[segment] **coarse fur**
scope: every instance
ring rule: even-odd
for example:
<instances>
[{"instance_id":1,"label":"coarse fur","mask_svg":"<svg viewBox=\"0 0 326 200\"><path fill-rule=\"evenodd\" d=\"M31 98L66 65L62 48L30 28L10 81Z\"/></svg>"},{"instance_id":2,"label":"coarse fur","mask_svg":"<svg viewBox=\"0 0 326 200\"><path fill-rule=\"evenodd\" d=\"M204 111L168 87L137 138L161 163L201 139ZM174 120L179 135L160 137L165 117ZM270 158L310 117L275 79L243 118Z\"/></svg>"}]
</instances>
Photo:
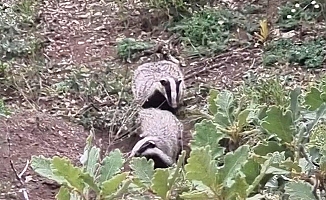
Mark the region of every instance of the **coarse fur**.
<instances>
[{"instance_id":1,"label":"coarse fur","mask_svg":"<svg viewBox=\"0 0 326 200\"><path fill-rule=\"evenodd\" d=\"M135 70L132 81L132 90L135 100L140 103L143 108L159 108L163 110L167 110L175 114L183 98L184 94L185 87L184 80L184 76L178 64L170 61L160 61L147 63L141 65Z\"/></svg>"},{"instance_id":2,"label":"coarse fur","mask_svg":"<svg viewBox=\"0 0 326 200\"><path fill-rule=\"evenodd\" d=\"M138 117L140 122L140 126L141 132L140 136L142 139L136 143L131 152L129 157L136 156L144 156L148 159L152 158L155 164L155 168L159 168L166 167L170 166L177 161L178 156L181 151L182 145L182 141L183 125L171 112L154 108L146 108L148 109L143 109L138 113Z\"/></svg>"}]
</instances>

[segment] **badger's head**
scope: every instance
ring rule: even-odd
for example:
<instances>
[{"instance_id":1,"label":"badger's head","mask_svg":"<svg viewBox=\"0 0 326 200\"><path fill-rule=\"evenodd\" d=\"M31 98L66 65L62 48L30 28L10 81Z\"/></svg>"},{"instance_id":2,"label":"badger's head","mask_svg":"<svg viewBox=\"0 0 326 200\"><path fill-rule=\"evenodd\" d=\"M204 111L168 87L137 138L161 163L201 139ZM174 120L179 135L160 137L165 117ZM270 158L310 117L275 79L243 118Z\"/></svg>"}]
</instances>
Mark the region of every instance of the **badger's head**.
<instances>
[{"instance_id":1,"label":"badger's head","mask_svg":"<svg viewBox=\"0 0 326 200\"><path fill-rule=\"evenodd\" d=\"M159 84L159 90L164 96L168 104L173 108L177 108L179 103L182 96L183 88L183 79L181 78L176 79L176 78L171 77L168 77L160 79Z\"/></svg>"},{"instance_id":2,"label":"badger's head","mask_svg":"<svg viewBox=\"0 0 326 200\"><path fill-rule=\"evenodd\" d=\"M144 138L137 142L130 153L129 158L134 156L137 157L141 157L143 156L154 161L154 168L166 168L172 165L173 163L172 159L157 146L157 138L155 137L150 137L150 136Z\"/></svg>"}]
</instances>

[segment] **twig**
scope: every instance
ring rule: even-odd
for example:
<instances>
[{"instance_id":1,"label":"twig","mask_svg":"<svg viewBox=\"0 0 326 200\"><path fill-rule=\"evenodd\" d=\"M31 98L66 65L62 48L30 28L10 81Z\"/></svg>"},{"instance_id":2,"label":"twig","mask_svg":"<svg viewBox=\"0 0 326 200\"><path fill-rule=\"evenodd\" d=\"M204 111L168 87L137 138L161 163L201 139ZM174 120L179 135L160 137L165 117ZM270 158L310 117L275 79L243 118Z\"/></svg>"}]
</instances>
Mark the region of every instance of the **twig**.
<instances>
[{"instance_id":1,"label":"twig","mask_svg":"<svg viewBox=\"0 0 326 200\"><path fill-rule=\"evenodd\" d=\"M8 126L7 128L7 136L6 134L8 145L8 149L10 161L10 165L12 169L15 174L16 179L20 182L22 186L24 186L25 185L23 180L22 179L23 174L25 173L29 165L29 160L27 160L27 162L24 168L21 173L18 174L18 173L14 166L13 162L11 158L11 141L9 135ZM22 187L19 191L21 191L23 194L25 200L29 200L28 194L26 189L25 187Z\"/></svg>"}]
</instances>

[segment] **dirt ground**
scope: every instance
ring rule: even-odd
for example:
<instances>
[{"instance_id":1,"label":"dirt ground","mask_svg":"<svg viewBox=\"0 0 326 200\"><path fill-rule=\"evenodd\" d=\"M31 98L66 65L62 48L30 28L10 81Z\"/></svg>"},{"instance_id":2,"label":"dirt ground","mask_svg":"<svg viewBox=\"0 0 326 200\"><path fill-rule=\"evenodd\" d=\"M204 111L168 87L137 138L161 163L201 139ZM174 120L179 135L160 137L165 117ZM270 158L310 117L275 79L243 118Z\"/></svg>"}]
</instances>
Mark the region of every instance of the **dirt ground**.
<instances>
[{"instance_id":1,"label":"dirt ground","mask_svg":"<svg viewBox=\"0 0 326 200\"><path fill-rule=\"evenodd\" d=\"M45 1L40 10L39 16L46 29L40 34L48 40L43 53L53 62L53 70L79 64L98 67L108 60L114 60L116 56L115 44L117 39L123 35L143 37L149 29L139 13L127 17L123 23L119 19L115 6L109 2L92 0L86 1L75 1L59 0L57 1ZM83 151L85 140L89 133L79 126L66 120L55 117L48 113L42 113L38 111L21 110L12 115L8 120L4 119L0 120L0 191L8 191L6 196L0 193L0 199L24 199L21 192L15 193L21 188L26 187L31 200L54 199L59 186L44 179L34 173L29 166L22 178L25 183L23 187L19 182L10 164L10 160L19 175L32 155L43 155L47 157L57 156L66 156L77 163ZM255 68L262 63L259 59L261 52L259 48L256 49L234 49L233 53L228 52L212 59L187 60L186 64L193 63L185 69L185 73L188 85L193 85L202 82L213 84L218 88L231 88L241 80L245 71L252 69L264 73L260 68ZM127 152L131 144L136 141L132 138L117 146ZM267 11L274 13L278 5L275 0ZM160 33L148 34L152 37L158 37ZM105 133L98 135L105 141ZM126 23L133 28L125 28ZM300 74L300 69L294 72ZM285 71L280 69L279 74Z\"/></svg>"}]
</instances>

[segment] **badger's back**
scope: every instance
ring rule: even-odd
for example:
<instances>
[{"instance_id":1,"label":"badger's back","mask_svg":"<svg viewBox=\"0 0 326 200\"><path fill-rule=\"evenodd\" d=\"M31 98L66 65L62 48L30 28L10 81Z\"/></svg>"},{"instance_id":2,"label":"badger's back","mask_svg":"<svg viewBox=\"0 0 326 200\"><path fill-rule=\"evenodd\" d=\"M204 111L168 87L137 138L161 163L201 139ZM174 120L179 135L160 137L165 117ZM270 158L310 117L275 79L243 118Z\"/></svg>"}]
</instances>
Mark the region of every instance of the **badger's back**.
<instances>
[{"instance_id":1,"label":"badger's back","mask_svg":"<svg viewBox=\"0 0 326 200\"><path fill-rule=\"evenodd\" d=\"M144 108L157 107L161 104L165 97L157 91L157 88L160 87L160 80L163 78L170 78L176 80L180 79L184 79L183 73L177 64L170 61L160 61L156 62L152 62L143 64L138 67L134 72L132 83L132 90L134 97L136 101L140 102ZM181 93L183 93L184 85L183 80L180 86L181 90ZM169 105L162 105L164 111L169 109L163 107ZM150 100L147 102L145 101Z\"/></svg>"},{"instance_id":2,"label":"badger's back","mask_svg":"<svg viewBox=\"0 0 326 200\"><path fill-rule=\"evenodd\" d=\"M154 108L149 108L147 109L143 109L140 111L138 116L140 121L141 137L156 137L158 142L157 146L164 152L174 160L176 160L177 156L180 151L182 138L183 129L183 125L171 112Z\"/></svg>"}]
</instances>

